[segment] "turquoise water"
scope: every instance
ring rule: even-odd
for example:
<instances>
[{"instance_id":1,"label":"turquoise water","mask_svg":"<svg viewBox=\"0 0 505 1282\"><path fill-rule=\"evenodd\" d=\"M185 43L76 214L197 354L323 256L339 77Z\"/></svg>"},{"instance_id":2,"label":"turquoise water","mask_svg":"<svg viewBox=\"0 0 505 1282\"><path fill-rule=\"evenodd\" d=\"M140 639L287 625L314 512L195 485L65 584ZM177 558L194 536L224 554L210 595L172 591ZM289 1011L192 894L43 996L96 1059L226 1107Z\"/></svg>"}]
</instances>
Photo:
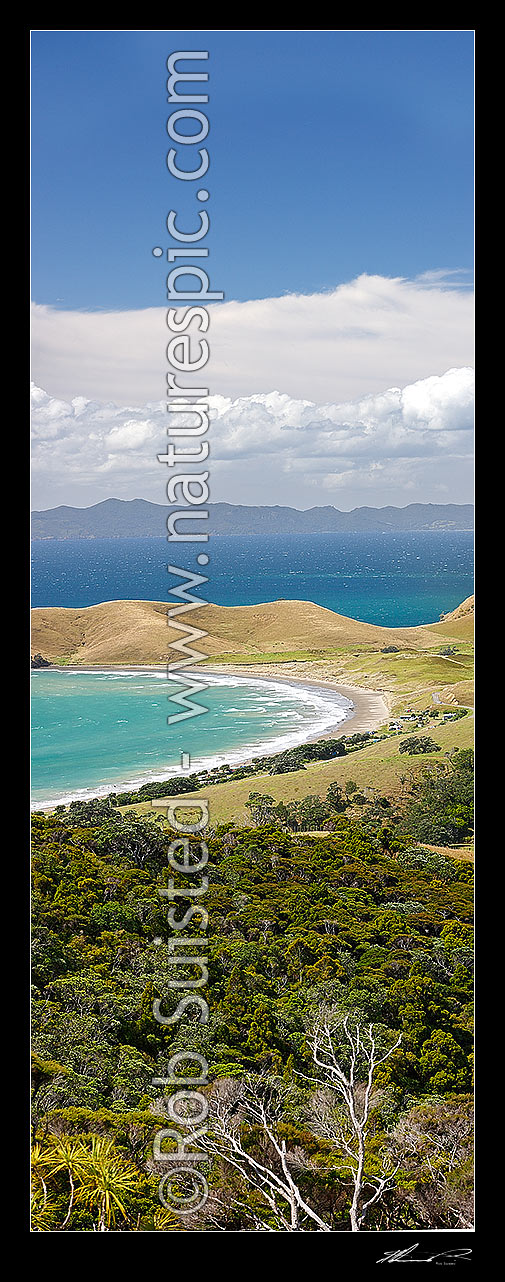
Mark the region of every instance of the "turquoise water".
<instances>
[{"instance_id":1,"label":"turquoise water","mask_svg":"<svg viewBox=\"0 0 505 1282\"><path fill-rule=\"evenodd\" d=\"M32 799L35 806L65 802L78 797L95 796L180 772L180 756L183 751L191 754L191 772L217 764L247 759L305 741L310 736L334 728L350 711L349 703L335 692L292 686L278 682L252 682L245 678L208 676L209 686L196 700L208 709L204 714L168 727L167 715L178 710L168 698L168 681L163 674L51 671L32 672Z\"/></svg>"},{"instance_id":2,"label":"turquoise water","mask_svg":"<svg viewBox=\"0 0 505 1282\"><path fill-rule=\"evenodd\" d=\"M216 680L201 698L209 712L168 728L167 680L161 675L33 672L33 798L36 805L101 793L179 772L181 751L191 753L191 771L218 762L240 760L301 741L336 724L343 711L337 695L229 677ZM450 611L473 591L473 535L465 532L433 531L397 534L326 534L210 538L208 580L198 595L222 605L252 604L280 599L309 600L353 618L388 626L410 626L437 621L441 613ZM125 599L170 601L169 590L176 581L166 573L170 555L178 566L195 569L194 549L185 545L170 550L165 539L108 539L35 542L32 546L32 606L82 607L103 601Z\"/></svg>"}]
</instances>

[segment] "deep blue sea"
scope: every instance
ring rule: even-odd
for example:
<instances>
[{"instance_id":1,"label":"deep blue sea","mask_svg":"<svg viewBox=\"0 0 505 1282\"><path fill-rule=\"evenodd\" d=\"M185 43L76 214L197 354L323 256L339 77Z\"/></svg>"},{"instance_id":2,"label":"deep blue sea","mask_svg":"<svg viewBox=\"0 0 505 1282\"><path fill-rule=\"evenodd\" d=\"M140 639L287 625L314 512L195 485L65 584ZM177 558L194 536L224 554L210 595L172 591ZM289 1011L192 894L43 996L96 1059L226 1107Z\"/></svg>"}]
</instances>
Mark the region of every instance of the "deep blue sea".
<instances>
[{"instance_id":1,"label":"deep blue sea","mask_svg":"<svg viewBox=\"0 0 505 1282\"><path fill-rule=\"evenodd\" d=\"M409 626L438 621L440 614L452 610L473 591L473 535L469 532L429 532L417 533L371 534L316 534L310 535L213 537L205 547L211 559L205 572L210 580L200 590L201 597L221 605L255 604L280 599L308 600L358 620L390 626ZM195 558L203 546L169 545L164 537L157 539L38 540L32 544L32 606L81 607L109 600L136 599L164 601L174 581L167 573L168 563L197 570Z\"/></svg>"}]
</instances>

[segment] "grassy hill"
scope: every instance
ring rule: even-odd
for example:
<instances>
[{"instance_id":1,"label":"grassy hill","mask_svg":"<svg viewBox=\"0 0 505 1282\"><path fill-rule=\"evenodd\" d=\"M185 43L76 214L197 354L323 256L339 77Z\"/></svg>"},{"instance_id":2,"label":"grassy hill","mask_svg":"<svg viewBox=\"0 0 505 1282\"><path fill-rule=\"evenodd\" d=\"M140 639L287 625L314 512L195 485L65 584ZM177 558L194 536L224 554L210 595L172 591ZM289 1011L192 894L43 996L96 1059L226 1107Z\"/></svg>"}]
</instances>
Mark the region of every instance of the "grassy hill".
<instances>
[{"instance_id":1,"label":"grassy hill","mask_svg":"<svg viewBox=\"0 0 505 1282\"><path fill-rule=\"evenodd\" d=\"M389 796L399 793L402 787L402 778L444 759L444 754L451 749L471 747L473 742L473 716L469 715L457 722L431 726L428 732L440 746L440 752L431 754L427 757L408 757L399 753L399 744L406 734L371 744L350 755L329 760L308 763L305 769L284 774L261 774L225 783L206 786L203 794L208 801L213 825L232 820L239 826L250 824L250 814L246 808L247 799L252 791L271 795L276 802L298 800L309 794L324 795L330 783L336 781L343 787L348 780L353 780L361 790L371 787ZM121 808L123 812L152 813L153 806L150 800ZM184 793L185 802L203 793Z\"/></svg>"},{"instance_id":2,"label":"grassy hill","mask_svg":"<svg viewBox=\"0 0 505 1282\"><path fill-rule=\"evenodd\" d=\"M355 686L382 693L393 713L404 711L406 707L420 708L428 702L473 704L473 597L469 599L438 623L410 628L387 628L350 619L311 602L283 601L249 606L227 607L210 604L183 617L207 633L196 646L210 664L236 668L245 675L305 680L323 684ZM169 646L182 635L167 625L167 603L139 601L115 601L80 609L58 608L35 609L32 613L32 652L54 663L80 666L162 664L178 656Z\"/></svg>"},{"instance_id":3,"label":"grassy hill","mask_svg":"<svg viewBox=\"0 0 505 1282\"><path fill-rule=\"evenodd\" d=\"M473 704L473 596L437 623L413 628L386 628L356 621L309 602L281 601L253 606L227 607L210 605L191 613L189 620L209 633L199 644L213 668L220 666L253 676L280 677L380 691L393 714L436 705ZM50 608L33 610L32 651L54 662L82 665L163 664L167 659L169 637L166 602L118 601L81 609ZM324 795L330 782L353 780L361 790L371 786L391 795L401 787L401 776L426 765L426 758L407 758L398 754L401 735L373 743L350 757L311 763L305 769L288 774L257 776L208 787L214 823L232 819L239 824L248 823L247 799L251 790L269 793L277 801L295 800L310 793ZM442 758L449 749L470 746L473 736L473 716L457 722L434 725L432 731L441 753L430 755L430 763ZM137 811L152 810L150 801L134 806Z\"/></svg>"},{"instance_id":4,"label":"grassy hill","mask_svg":"<svg viewBox=\"0 0 505 1282\"><path fill-rule=\"evenodd\" d=\"M457 610L438 623L412 628L387 628L350 619L310 602L282 600L258 605L229 607L210 604L190 614L191 625L204 629L207 635L197 647L208 657L233 662L244 660L263 661L345 655L352 651L379 653L386 646L395 645L405 652L436 652L445 642L470 641L473 612L469 607L461 617ZM75 664L152 664L166 662L170 642L180 634L167 626L167 603L143 601L114 601L83 608L39 608L32 611L32 651L51 661Z\"/></svg>"}]
</instances>

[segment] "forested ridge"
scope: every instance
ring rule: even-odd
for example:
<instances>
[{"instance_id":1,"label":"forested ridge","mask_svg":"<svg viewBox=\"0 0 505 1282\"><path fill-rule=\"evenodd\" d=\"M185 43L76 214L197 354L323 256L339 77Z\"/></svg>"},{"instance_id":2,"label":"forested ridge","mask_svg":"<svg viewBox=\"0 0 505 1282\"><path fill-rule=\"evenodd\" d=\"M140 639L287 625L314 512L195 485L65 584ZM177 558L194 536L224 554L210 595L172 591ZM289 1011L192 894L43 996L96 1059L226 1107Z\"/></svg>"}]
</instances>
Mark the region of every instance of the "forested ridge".
<instances>
[{"instance_id":1,"label":"forested ridge","mask_svg":"<svg viewBox=\"0 0 505 1282\"><path fill-rule=\"evenodd\" d=\"M411 504L404 507L357 508L350 512L342 512L331 506L300 510L286 506L252 506L224 503L210 503L210 527L214 535L307 533L313 531L354 531L447 529L468 530L473 528L473 504ZM86 508L63 506L32 513L32 539L120 537L161 537L166 521L165 507L142 499L124 500L110 498Z\"/></svg>"},{"instance_id":2,"label":"forested ridge","mask_svg":"<svg viewBox=\"0 0 505 1282\"><path fill-rule=\"evenodd\" d=\"M388 814L381 805L336 807L327 832L291 831L280 816L256 809L249 829L225 825L204 835L209 847L207 910L209 1023L201 1024L193 1006L170 1028L155 1021L152 1002L159 997L166 1012L175 1010L180 994L169 994L166 978L167 909L159 891L167 885L170 833L159 816L123 816L108 802L77 803L62 814L33 816L33 1039L34 1231L226 1231L463 1228L471 1227L472 864L423 848L419 832L429 813L443 834L448 812L468 830L473 755L465 750L431 777L428 767L415 795ZM166 1102L152 1079L162 1077L172 1053L191 1047L209 1064L209 1203L197 1216L178 1218L159 1206L159 1171L152 1157L153 1136L166 1122ZM354 1134L338 1077L356 1074L355 1098L363 1102L366 1070L374 1056L361 1181L357 1191ZM184 933L199 936L198 918ZM181 915L191 900L178 900Z\"/></svg>"}]
</instances>

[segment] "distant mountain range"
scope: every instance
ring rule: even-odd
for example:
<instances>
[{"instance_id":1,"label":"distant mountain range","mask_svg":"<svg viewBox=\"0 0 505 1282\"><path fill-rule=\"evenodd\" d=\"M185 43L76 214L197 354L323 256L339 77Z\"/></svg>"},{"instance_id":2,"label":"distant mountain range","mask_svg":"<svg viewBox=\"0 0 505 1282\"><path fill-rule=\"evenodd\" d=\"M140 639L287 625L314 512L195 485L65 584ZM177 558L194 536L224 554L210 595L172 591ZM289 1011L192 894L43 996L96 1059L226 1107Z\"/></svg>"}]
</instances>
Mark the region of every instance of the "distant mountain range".
<instances>
[{"instance_id":1,"label":"distant mountain range","mask_svg":"<svg viewBox=\"0 0 505 1282\"><path fill-rule=\"evenodd\" d=\"M208 505L209 519L205 526L206 532L216 535L245 535L329 532L388 532L440 530L473 531L474 511L472 504L410 504L404 507L361 507L344 513L332 506L316 507L304 511L284 506L251 506L215 503ZM141 499L123 500L110 498L84 509L64 506L32 513L32 540L86 538L163 537L167 515L174 509ZM192 528L202 531L202 522ZM187 522L184 528L189 531L191 527Z\"/></svg>"}]
</instances>

